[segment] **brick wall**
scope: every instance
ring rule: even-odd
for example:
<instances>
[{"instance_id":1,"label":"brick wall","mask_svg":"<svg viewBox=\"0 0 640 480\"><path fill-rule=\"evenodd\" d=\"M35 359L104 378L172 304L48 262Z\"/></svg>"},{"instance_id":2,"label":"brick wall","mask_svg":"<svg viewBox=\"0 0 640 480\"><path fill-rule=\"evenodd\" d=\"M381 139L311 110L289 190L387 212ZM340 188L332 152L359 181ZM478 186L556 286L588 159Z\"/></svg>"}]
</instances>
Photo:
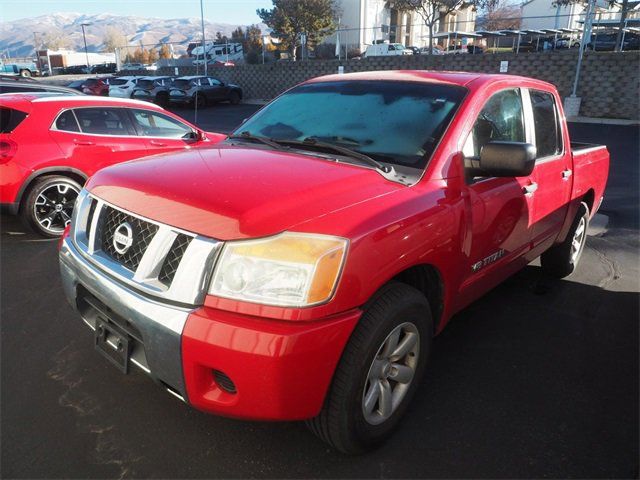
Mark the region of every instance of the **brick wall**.
<instances>
[{"instance_id":1,"label":"brick wall","mask_svg":"<svg viewBox=\"0 0 640 480\"><path fill-rule=\"evenodd\" d=\"M271 99L286 89L310 78L337 72L339 65L344 65L345 73L372 70L411 69L467 71L490 73L498 73L501 60L509 61L508 73L538 78L555 84L563 98L571 93L577 60L577 52L572 50L554 52L522 53L517 55L513 53L470 55L465 54L434 56L424 55L396 57L373 57L360 60L341 61L335 60L270 63L263 65L240 65L233 67L211 67L209 73L224 81L238 84L244 89L245 99ZM584 116L640 120L640 52L586 52L583 61L578 94L582 99L580 114ZM193 75L198 73L194 67L180 67L179 75ZM160 68L157 74L174 74L174 68Z\"/></svg>"}]
</instances>

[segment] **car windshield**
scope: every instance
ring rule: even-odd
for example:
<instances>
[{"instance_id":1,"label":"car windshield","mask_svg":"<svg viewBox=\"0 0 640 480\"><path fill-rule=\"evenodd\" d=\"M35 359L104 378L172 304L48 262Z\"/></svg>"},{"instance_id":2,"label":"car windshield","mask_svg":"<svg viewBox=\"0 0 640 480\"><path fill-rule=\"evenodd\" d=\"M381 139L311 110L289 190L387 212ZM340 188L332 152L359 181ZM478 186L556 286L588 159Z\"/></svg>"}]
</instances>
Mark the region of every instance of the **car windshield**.
<instances>
[{"instance_id":1,"label":"car windshield","mask_svg":"<svg viewBox=\"0 0 640 480\"><path fill-rule=\"evenodd\" d=\"M424 168L466 92L465 87L417 82L380 81L334 81L301 85L284 94L241 125L234 134L252 135L277 140L313 140L331 143L362 153L382 162L417 168Z\"/></svg>"},{"instance_id":2,"label":"car windshield","mask_svg":"<svg viewBox=\"0 0 640 480\"><path fill-rule=\"evenodd\" d=\"M183 89L187 89L191 88L192 84L192 80L182 79L178 79L174 81L172 86L176 88Z\"/></svg>"}]
</instances>

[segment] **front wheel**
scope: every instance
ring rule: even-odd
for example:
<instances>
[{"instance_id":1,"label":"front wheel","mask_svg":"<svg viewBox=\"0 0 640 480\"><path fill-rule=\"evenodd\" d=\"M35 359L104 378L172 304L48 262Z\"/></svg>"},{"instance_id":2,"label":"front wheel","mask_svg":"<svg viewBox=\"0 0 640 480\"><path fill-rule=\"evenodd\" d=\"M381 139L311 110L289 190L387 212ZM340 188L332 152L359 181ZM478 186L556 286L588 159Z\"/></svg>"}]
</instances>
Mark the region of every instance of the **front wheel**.
<instances>
[{"instance_id":1,"label":"front wheel","mask_svg":"<svg viewBox=\"0 0 640 480\"><path fill-rule=\"evenodd\" d=\"M589 219L589 211L586 203L581 203L571 228L567 235L566 239L562 243L552 247L541 255L541 265L544 272L551 276L558 278L563 278L574 272L577 266L583 251L586 242Z\"/></svg>"},{"instance_id":2,"label":"front wheel","mask_svg":"<svg viewBox=\"0 0 640 480\"><path fill-rule=\"evenodd\" d=\"M39 180L30 191L21 207L20 215L23 222L28 228L45 237L58 237L63 233L64 229L71 221L75 201L82 187L75 181L65 176L46 176Z\"/></svg>"},{"instance_id":3,"label":"front wheel","mask_svg":"<svg viewBox=\"0 0 640 480\"><path fill-rule=\"evenodd\" d=\"M308 427L320 438L338 450L348 454L360 453L384 441L399 423L407 408L424 372L432 341L432 319L428 302L424 295L412 287L402 284L390 284L386 290L368 307L349 340L338 366L321 412L316 418L307 421Z\"/></svg>"},{"instance_id":4,"label":"front wheel","mask_svg":"<svg viewBox=\"0 0 640 480\"><path fill-rule=\"evenodd\" d=\"M27 78L32 76L31 73L31 71L27 69L22 69L24 70L20 70L19 74L22 78L23 77Z\"/></svg>"},{"instance_id":5,"label":"front wheel","mask_svg":"<svg viewBox=\"0 0 640 480\"><path fill-rule=\"evenodd\" d=\"M235 91L232 91L229 95L229 100L230 104L234 105L238 105L239 104L241 99L239 93Z\"/></svg>"}]
</instances>

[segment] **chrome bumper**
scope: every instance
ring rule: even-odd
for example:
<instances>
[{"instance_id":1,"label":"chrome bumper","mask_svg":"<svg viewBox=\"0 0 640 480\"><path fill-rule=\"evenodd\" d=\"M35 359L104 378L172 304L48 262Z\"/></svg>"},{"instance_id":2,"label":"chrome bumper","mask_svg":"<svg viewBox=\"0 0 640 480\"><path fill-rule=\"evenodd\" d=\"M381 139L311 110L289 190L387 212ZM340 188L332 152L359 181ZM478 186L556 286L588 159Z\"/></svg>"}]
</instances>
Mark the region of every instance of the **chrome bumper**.
<instances>
[{"instance_id":1,"label":"chrome bumper","mask_svg":"<svg viewBox=\"0 0 640 480\"><path fill-rule=\"evenodd\" d=\"M103 273L85 259L73 244L70 238L66 238L62 244L59 255L61 275L65 294L72 307L80 313L83 319L91 328L95 328L96 317L95 312L80 307L78 295L80 285L121 318L129 322L140 334L142 341L131 353L131 362L139 366L157 380L163 383L171 393L179 395L183 400L187 399L182 368L181 349L181 334L191 309L170 305L153 300L130 289Z\"/></svg>"}]
</instances>

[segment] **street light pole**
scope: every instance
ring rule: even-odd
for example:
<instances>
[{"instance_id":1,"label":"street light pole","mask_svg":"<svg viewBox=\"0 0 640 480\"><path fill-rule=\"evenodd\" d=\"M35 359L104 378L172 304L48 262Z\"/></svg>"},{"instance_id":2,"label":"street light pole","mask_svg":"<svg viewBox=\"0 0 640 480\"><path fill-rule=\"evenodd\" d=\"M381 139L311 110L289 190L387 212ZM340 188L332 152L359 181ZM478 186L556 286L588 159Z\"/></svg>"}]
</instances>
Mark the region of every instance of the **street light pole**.
<instances>
[{"instance_id":1,"label":"street light pole","mask_svg":"<svg viewBox=\"0 0 640 480\"><path fill-rule=\"evenodd\" d=\"M85 26L87 26L92 25L89 23L82 23L81 25L83 34L84 46L85 54L86 58L87 72L88 74L89 67L90 67L88 54L86 38L85 30Z\"/></svg>"},{"instance_id":2,"label":"street light pole","mask_svg":"<svg viewBox=\"0 0 640 480\"><path fill-rule=\"evenodd\" d=\"M201 14L202 41L203 54L204 70L204 74L206 77L207 73L207 54L206 49L205 28L204 19L203 0L200 0Z\"/></svg>"},{"instance_id":3,"label":"street light pole","mask_svg":"<svg viewBox=\"0 0 640 480\"><path fill-rule=\"evenodd\" d=\"M43 75L40 59L40 57L38 53L38 49L37 34L42 32L33 32L34 38L34 48L38 70L40 71L40 75Z\"/></svg>"}]
</instances>

